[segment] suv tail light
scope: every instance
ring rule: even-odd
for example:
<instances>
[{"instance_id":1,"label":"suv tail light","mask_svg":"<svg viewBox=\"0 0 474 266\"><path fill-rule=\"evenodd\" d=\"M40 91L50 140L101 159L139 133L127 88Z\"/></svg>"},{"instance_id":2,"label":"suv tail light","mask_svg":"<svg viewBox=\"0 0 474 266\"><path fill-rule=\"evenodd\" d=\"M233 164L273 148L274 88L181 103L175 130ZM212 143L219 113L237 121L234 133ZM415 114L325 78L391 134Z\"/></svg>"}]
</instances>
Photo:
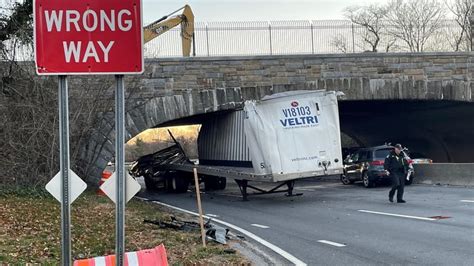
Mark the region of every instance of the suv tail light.
<instances>
[{"instance_id":1,"label":"suv tail light","mask_svg":"<svg viewBox=\"0 0 474 266\"><path fill-rule=\"evenodd\" d=\"M384 165L384 160L376 160L368 163L372 166L380 166Z\"/></svg>"}]
</instances>

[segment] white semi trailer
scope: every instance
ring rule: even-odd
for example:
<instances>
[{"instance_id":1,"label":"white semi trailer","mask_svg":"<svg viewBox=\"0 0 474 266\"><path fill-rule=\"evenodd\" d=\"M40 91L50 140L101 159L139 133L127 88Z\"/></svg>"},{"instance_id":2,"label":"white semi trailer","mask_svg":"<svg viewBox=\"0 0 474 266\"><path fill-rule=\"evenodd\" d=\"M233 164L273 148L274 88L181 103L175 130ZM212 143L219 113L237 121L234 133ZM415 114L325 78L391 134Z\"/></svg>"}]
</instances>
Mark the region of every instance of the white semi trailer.
<instances>
[{"instance_id":1,"label":"white semi trailer","mask_svg":"<svg viewBox=\"0 0 474 266\"><path fill-rule=\"evenodd\" d=\"M245 201L248 195L248 188L256 190L258 194L285 192L292 196L295 180L310 177L329 175L340 175L343 171L337 93L332 91L294 91L266 96L261 101L246 101L243 110L221 113L203 122L198 139L199 164L188 161L179 145L168 149L166 156L157 156L159 162L152 172L173 173L168 175L168 187L176 191L186 191L191 177L190 174L195 167L207 189L223 189L228 178L235 180L239 186ZM274 182L276 186L270 190L264 190L248 183L252 181ZM163 151L155 154L163 155ZM286 184L287 188L282 189Z\"/></svg>"}]
</instances>

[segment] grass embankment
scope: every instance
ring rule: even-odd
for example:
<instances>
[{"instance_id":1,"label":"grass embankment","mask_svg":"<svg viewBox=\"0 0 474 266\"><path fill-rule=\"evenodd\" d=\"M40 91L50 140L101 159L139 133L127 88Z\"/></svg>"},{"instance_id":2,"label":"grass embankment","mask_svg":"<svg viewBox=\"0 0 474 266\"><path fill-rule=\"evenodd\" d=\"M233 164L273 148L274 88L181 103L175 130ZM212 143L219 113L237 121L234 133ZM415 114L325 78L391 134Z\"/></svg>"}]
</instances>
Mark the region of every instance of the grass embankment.
<instances>
[{"instance_id":1,"label":"grass embankment","mask_svg":"<svg viewBox=\"0 0 474 266\"><path fill-rule=\"evenodd\" d=\"M17 191L0 190L0 264L5 263L19 264L32 263L39 263L43 265L59 265L60 259L60 204L50 196L44 193L25 193ZM166 246L169 265L210 264L249 264L240 254L228 254L226 246L210 243L206 249L201 246L199 232L185 232L168 229L161 229L155 225L142 223L144 219L154 220L169 219L170 213L158 206L137 200L132 200L127 204L126 215L126 250L131 251L152 248L162 243ZM98 196L91 192L87 192L73 203L71 212L72 226L71 230L74 259L95 257L114 253L115 243L115 205L104 196Z\"/></svg>"}]
</instances>

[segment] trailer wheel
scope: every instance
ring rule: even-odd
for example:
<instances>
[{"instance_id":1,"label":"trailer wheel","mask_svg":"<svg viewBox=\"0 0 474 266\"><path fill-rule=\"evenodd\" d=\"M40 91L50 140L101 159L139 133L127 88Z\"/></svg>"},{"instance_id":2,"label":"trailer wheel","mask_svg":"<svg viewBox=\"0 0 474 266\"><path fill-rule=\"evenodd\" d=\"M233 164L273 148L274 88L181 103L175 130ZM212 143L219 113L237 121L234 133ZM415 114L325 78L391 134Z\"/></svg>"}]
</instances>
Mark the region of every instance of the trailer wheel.
<instances>
[{"instance_id":1,"label":"trailer wheel","mask_svg":"<svg viewBox=\"0 0 474 266\"><path fill-rule=\"evenodd\" d=\"M220 177L209 176L205 176L204 179L205 190L208 191L217 190L221 190L225 189L226 185L226 178Z\"/></svg>"},{"instance_id":2,"label":"trailer wheel","mask_svg":"<svg viewBox=\"0 0 474 266\"><path fill-rule=\"evenodd\" d=\"M148 174L144 176L144 179L146 190L152 192L156 192L158 190L157 183L157 182L153 180L153 178L151 174Z\"/></svg>"},{"instance_id":3,"label":"trailer wheel","mask_svg":"<svg viewBox=\"0 0 474 266\"><path fill-rule=\"evenodd\" d=\"M218 181L217 184L217 189L220 190L224 190L226 187L226 178L220 177L218 177L217 180Z\"/></svg>"},{"instance_id":4,"label":"trailer wheel","mask_svg":"<svg viewBox=\"0 0 474 266\"><path fill-rule=\"evenodd\" d=\"M188 191L189 183L189 182L186 178L173 175L174 176L170 176L167 180L167 188L169 192L176 193L184 193Z\"/></svg>"}]
</instances>

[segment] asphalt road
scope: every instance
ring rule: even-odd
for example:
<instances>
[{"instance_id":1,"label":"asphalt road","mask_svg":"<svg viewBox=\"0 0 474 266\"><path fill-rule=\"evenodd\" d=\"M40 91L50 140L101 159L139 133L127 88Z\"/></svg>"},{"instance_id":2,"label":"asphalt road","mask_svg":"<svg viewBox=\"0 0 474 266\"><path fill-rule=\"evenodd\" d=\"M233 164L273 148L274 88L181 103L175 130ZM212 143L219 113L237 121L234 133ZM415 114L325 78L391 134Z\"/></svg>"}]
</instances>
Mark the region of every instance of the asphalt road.
<instances>
[{"instance_id":1,"label":"asphalt road","mask_svg":"<svg viewBox=\"0 0 474 266\"><path fill-rule=\"evenodd\" d=\"M230 183L225 191L201 194L205 214L217 215L219 219L236 225L253 233L284 250L309 265L405 265L412 264L435 265L474 265L474 188L444 187L419 185L407 186L405 196L406 204L389 203L388 198L388 186L367 189L357 184L345 186L336 181L307 180L296 183L296 192L304 192L303 197L286 197L280 194L250 197L250 201L244 202L240 199L237 187ZM197 211L195 197L191 191L186 194L167 194L163 193L151 194L142 191L141 196L192 211ZM446 216L442 219L430 218L436 216Z\"/></svg>"}]
</instances>

